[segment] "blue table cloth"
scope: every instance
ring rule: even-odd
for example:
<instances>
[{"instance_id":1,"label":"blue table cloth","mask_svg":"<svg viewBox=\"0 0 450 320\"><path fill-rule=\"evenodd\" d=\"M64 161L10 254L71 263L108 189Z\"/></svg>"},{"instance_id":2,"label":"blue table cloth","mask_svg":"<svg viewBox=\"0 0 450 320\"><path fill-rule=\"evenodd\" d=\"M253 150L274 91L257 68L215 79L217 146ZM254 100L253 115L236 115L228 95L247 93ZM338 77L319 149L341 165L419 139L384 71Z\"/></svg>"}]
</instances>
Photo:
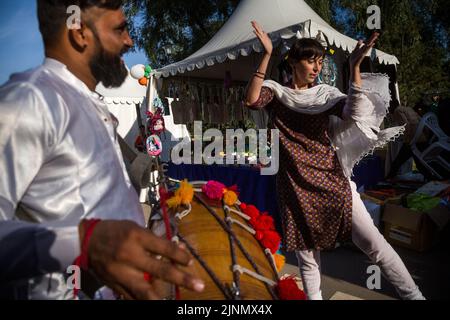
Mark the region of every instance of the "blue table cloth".
<instances>
[{"instance_id":1,"label":"blue table cloth","mask_svg":"<svg viewBox=\"0 0 450 320\"><path fill-rule=\"evenodd\" d=\"M201 165L203 164L184 164L176 165L169 162L168 173L169 177L180 180L187 179L190 181L199 180L216 180L228 186L236 184L240 192L239 197L240 201L254 205L261 211L266 211L274 217L278 231L281 231L281 223L277 201L276 182L276 175L269 176L261 175L259 169L247 166ZM354 170L354 175L353 179L359 188L362 185L369 186L374 185L383 179L382 160L376 156L368 156L362 160Z\"/></svg>"},{"instance_id":2,"label":"blue table cloth","mask_svg":"<svg viewBox=\"0 0 450 320\"><path fill-rule=\"evenodd\" d=\"M203 165L199 164L184 164L176 165L169 162L168 173L169 177L180 180L187 179L190 181L199 180L216 180L228 186L236 184L239 190L239 200L242 202L255 205L261 211L266 211L274 217L277 224L277 228L280 228L279 212L277 203L276 188L276 176L261 175L259 169L246 166Z\"/></svg>"}]
</instances>

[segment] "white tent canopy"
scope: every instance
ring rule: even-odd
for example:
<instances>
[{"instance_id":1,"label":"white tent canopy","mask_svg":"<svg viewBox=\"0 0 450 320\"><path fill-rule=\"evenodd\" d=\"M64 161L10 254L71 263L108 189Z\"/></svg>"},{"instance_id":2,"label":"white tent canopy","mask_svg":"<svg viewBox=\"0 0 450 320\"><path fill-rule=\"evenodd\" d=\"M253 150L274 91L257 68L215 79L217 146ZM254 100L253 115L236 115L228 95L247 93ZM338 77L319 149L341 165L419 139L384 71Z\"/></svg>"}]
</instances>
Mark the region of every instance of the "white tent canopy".
<instances>
[{"instance_id":1,"label":"white tent canopy","mask_svg":"<svg viewBox=\"0 0 450 320\"><path fill-rule=\"evenodd\" d=\"M136 79L132 78L127 67L128 73L127 77L124 82L120 87L116 88L105 88L102 83L99 83L95 90L99 93L104 96L104 101L108 104L116 104L133 105L133 106L137 103L141 103L146 95L146 87L140 85Z\"/></svg>"},{"instance_id":2,"label":"white tent canopy","mask_svg":"<svg viewBox=\"0 0 450 320\"><path fill-rule=\"evenodd\" d=\"M141 105L141 113L144 114L145 108L142 103L146 95L146 87L140 85L137 80L133 79L129 73L124 83L118 88L105 88L101 82L97 85L96 90L99 94L103 95L105 103L107 104L109 110L119 121L118 132L131 147L134 143L134 140L138 134L138 127L137 123L136 104Z\"/></svg>"},{"instance_id":3,"label":"white tent canopy","mask_svg":"<svg viewBox=\"0 0 450 320\"><path fill-rule=\"evenodd\" d=\"M276 46L283 39L289 39L295 36L298 31L302 37L316 37L320 30L328 39L330 44L347 51L352 51L356 45L357 41L340 33L327 23L302 0L242 0L231 17L209 42L196 52L184 60L161 68L155 74L156 78L173 76L187 72L197 71L217 64L230 63L240 56L249 57L253 51L262 52L262 47L253 32L250 21L254 20L258 21L270 36ZM398 64L399 60L395 56L387 54L379 50L373 50L372 57L384 64ZM203 72L198 72L198 76L202 76ZM232 68L234 73L236 68ZM220 75L223 77L224 72Z\"/></svg>"},{"instance_id":4,"label":"white tent canopy","mask_svg":"<svg viewBox=\"0 0 450 320\"><path fill-rule=\"evenodd\" d=\"M128 72L128 76L122 85L118 88L105 88L101 82L96 87L97 92L102 95L104 100L108 107L108 110L119 120L118 132L130 146L134 146L135 139L139 133L139 130L137 121L136 104L140 105L140 112L142 116L143 125L146 118L145 113L149 107L145 100L148 93L151 102L156 93L155 82L151 80L148 87L140 85L137 80L131 77L130 72ZM173 124L173 116L164 116L167 132L162 138L166 146L173 145L172 139L180 139L189 135L185 125L177 124ZM164 150L164 155L167 159L167 150Z\"/></svg>"}]
</instances>

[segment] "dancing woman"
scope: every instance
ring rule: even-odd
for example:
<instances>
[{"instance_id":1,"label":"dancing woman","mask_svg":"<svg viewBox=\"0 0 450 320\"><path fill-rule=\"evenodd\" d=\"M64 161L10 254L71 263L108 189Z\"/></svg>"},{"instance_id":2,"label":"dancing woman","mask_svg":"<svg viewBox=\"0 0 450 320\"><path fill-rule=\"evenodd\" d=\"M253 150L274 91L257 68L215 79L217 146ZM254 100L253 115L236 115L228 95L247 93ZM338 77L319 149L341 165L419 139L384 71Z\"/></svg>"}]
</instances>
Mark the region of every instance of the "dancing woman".
<instances>
[{"instance_id":1,"label":"dancing woman","mask_svg":"<svg viewBox=\"0 0 450 320\"><path fill-rule=\"evenodd\" d=\"M306 38L296 40L287 55L293 78L289 86L283 86L274 81L264 79L273 48L271 40L258 23L253 21L252 26L265 51L261 63L251 79L246 94L246 103L249 108L256 109L265 107L270 115L270 126L279 130L279 171L277 175L278 200L281 210L284 246L287 251L295 251L298 259L300 273L308 300L322 300L320 285L320 250L335 248L336 242L351 240L380 268L383 274L394 286L402 299L424 299L401 259L376 228L356 189L356 185L350 179L353 167L356 163L375 148L383 145L403 132L403 126L379 130L389 104L388 77L380 74L360 74L360 66L365 56L374 45L378 35L374 34L367 43L359 42L350 57L351 76L349 94L345 95L335 88L324 84L314 86L315 79L320 73L325 50L317 40Z\"/></svg>"}]
</instances>

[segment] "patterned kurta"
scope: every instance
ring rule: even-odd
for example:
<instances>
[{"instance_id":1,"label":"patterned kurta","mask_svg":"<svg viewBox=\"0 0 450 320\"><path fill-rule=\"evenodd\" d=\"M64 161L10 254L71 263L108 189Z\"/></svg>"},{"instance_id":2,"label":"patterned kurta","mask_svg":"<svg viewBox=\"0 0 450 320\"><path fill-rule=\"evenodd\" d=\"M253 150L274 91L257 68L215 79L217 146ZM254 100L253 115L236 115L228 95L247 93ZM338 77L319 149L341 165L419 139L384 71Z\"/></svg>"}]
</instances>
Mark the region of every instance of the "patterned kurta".
<instances>
[{"instance_id":1,"label":"patterned kurta","mask_svg":"<svg viewBox=\"0 0 450 320\"><path fill-rule=\"evenodd\" d=\"M278 200L282 219L284 247L288 251L314 249L318 250L334 248L337 241L343 241L351 239L352 195L348 179L344 175L330 140L328 133L329 114L341 115L345 99L326 112L315 115L308 115L296 112L283 105L274 95L271 89L263 86L259 100L250 107L259 108L266 106L270 116L270 126L279 130L279 156L280 164L277 180Z\"/></svg>"}]
</instances>

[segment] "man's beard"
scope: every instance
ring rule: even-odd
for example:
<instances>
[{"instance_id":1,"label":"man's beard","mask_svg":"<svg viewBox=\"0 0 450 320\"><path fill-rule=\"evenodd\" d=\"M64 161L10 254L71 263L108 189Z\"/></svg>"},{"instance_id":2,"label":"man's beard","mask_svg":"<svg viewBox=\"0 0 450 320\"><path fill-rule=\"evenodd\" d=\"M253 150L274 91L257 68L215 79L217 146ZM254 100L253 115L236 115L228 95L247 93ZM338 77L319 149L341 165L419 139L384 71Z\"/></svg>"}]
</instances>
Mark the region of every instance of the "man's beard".
<instances>
[{"instance_id":1,"label":"man's beard","mask_svg":"<svg viewBox=\"0 0 450 320\"><path fill-rule=\"evenodd\" d=\"M119 55L111 54L105 50L99 41L97 41L98 48L98 52L94 55L89 64L92 74L97 81L103 83L104 87L109 88L120 87L126 79L128 72L121 60L121 55L127 50L125 50Z\"/></svg>"}]
</instances>

